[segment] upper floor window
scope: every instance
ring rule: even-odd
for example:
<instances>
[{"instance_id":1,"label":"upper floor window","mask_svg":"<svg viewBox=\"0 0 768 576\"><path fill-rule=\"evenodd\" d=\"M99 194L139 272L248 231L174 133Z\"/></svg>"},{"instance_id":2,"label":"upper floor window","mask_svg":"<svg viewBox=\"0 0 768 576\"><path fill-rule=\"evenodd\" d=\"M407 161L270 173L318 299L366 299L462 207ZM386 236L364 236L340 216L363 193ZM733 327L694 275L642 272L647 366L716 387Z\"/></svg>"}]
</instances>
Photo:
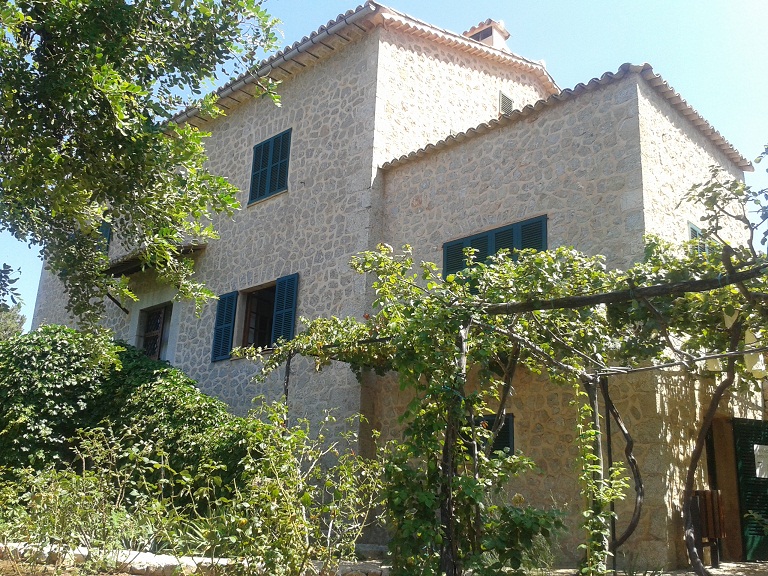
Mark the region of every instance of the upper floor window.
<instances>
[{"instance_id":1,"label":"upper floor window","mask_svg":"<svg viewBox=\"0 0 768 576\"><path fill-rule=\"evenodd\" d=\"M689 239L692 241L696 241L695 250L697 254L707 254L708 251L705 239L700 228L691 223L688 224L689 230Z\"/></svg>"},{"instance_id":2,"label":"upper floor window","mask_svg":"<svg viewBox=\"0 0 768 576\"><path fill-rule=\"evenodd\" d=\"M500 249L517 250L529 248L540 250L547 250L547 216L538 217L481 233L476 235L445 243L443 247L444 256L443 269L444 276L458 272L466 267L466 259L463 248L470 247L477 249L475 256L476 261L481 262L491 255L496 254Z\"/></svg>"},{"instance_id":3,"label":"upper floor window","mask_svg":"<svg viewBox=\"0 0 768 576\"><path fill-rule=\"evenodd\" d=\"M287 189L291 134L290 129L255 146L253 150L253 156L249 200L249 204Z\"/></svg>"}]
</instances>

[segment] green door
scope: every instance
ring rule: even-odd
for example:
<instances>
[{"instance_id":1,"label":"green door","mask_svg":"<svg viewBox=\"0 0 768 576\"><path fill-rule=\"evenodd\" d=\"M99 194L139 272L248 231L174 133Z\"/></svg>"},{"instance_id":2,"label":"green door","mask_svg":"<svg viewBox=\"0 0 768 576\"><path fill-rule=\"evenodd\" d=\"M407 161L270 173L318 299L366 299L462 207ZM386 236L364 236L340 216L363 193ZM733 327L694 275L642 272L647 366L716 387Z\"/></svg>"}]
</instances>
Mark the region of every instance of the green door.
<instances>
[{"instance_id":1,"label":"green door","mask_svg":"<svg viewBox=\"0 0 768 576\"><path fill-rule=\"evenodd\" d=\"M733 423L739 497L745 557L746 561L768 561L768 524L744 516L750 512L759 513L768 523L768 468L768 421L742 419L734 418Z\"/></svg>"}]
</instances>

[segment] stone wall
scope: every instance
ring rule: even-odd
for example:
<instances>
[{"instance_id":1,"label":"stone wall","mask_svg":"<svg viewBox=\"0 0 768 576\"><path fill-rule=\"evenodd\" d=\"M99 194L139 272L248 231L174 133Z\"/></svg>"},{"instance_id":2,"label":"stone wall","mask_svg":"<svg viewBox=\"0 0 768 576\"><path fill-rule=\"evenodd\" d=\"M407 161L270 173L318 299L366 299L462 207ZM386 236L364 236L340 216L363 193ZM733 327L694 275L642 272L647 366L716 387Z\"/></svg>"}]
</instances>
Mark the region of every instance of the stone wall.
<instances>
[{"instance_id":1,"label":"stone wall","mask_svg":"<svg viewBox=\"0 0 768 576\"><path fill-rule=\"evenodd\" d=\"M637 529L620 550L619 563L624 566L629 558L634 558L637 567L649 570L686 565L686 554L682 537L681 499L687 468L700 422L714 386L712 382L701 383L678 372L656 371L609 378L609 392L635 444L634 452L643 481L645 498ZM580 524L584 501L578 481L576 438L576 411L573 388L553 385L547 378L520 370L516 375L513 394L506 407L514 416L515 448L534 460L537 468L513 480L508 487L508 495L521 494L529 504L542 508L557 507L565 512L566 531L559 538L555 551L557 565L572 566L579 561L581 553L578 547L585 539ZM411 398L410 393L401 391L394 376L383 378L369 377L366 384L371 390L373 414L371 420L382 432L382 439L398 438L403 425L397 419ZM630 484L624 500L616 503L616 529L618 537L624 532L632 516L635 498L630 469L624 456L625 441L616 423L611 421L612 461L624 467ZM733 416L761 418L760 394L732 396L723 400L719 413L725 417ZM696 489L709 488L705 455L700 464ZM610 461L605 437L603 447L606 465ZM605 416L603 398L599 400L601 416ZM604 417L601 422L603 432L608 431ZM728 514L739 514L729 509Z\"/></svg>"},{"instance_id":2,"label":"stone wall","mask_svg":"<svg viewBox=\"0 0 768 576\"><path fill-rule=\"evenodd\" d=\"M221 218L215 224L222 238L210 244L198 259L197 274L216 295L259 287L288 274L299 272L298 316L351 315L362 309L366 293L363 278L353 274L347 265L351 255L367 247L368 210L370 206L371 168L378 45L374 36L368 36L337 51L334 56L282 82L280 108L265 99L245 103L212 125L212 136L206 143L211 171L224 175L241 190L238 199L243 207L233 219ZM176 364L199 382L202 390L224 399L238 412L248 408L255 394L274 399L282 393L282 373L259 386L249 381L259 367L245 360L210 361L216 302L208 303L199 319L188 312L181 317ZM335 409L342 417L359 411L359 386L349 370L342 366L334 367L307 383L312 370L307 361L293 362L289 398L293 416L320 419L324 410ZM288 190L248 206L248 202L253 146L287 129L292 129ZM240 339L242 321L236 321L235 346Z\"/></svg>"},{"instance_id":3,"label":"stone wall","mask_svg":"<svg viewBox=\"0 0 768 576\"><path fill-rule=\"evenodd\" d=\"M412 244L416 261L442 262L442 243L544 214L548 216L548 247L571 245L586 253L605 253L608 267L625 267L642 257L643 235L652 224L652 231L672 241L688 240L688 222L698 220L690 205L682 215L676 207L682 192L707 176L710 163L731 164L673 114L661 114L666 104L634 74L519 119L383 170L385 197L384 239L392 245ZM696 429L712 387L668 372L610 378L614 399L636 441L636 454L646 486L646 502L638 529L625 546L653 568L684 563L680 496ZM568 510L568 535L561 541L560 561L567 563L578 559L580 496L575 465L573 392L530 375L519 378L508 408L514 413L516 446L537 462L538 471L520 478L510 487L538 506L558 505ZM409 399L391 382L378 390L373 406L380 411L374 420L393 435L398 428L388 414L398 414ZM627 500L617 505L619 535L630 518L634 502L631 488ZM736 411L759 414L748 406L751 398L739 397ZM620 462L623 448L614 425L614 459ZM707 487L702 470L698 487ZM654 138L667 145L648 143ZM692 166L681 165L689 157ZM741 173L731 168L734 178Z\"/></svg>"},{"instance_id":4,"label":"stone wall","mask_svg":"<svg viewBox=\"0 0 768 576\"><path fill-rule=\"evenodd\" d=\"M516 110L550 95L534 74L512 65L488 58L481 58L457 47L445 45L425 37L390 28L382 28L378 31L380 38L376 123L376 151L375 164L379 165L456 133L464 131L499 116L499 91L503 91L512 101Z\"/></svg>"},{"instance_id":5,"label":"stone wall","mask_svg":"<svg viewBox=\"0 0 768 576\"><path fill-rule=\"evenodd\" d=\"M689 240L688 227L681 227L680 222L689 223L701 228L701 211L692 204L680 201L694 184L706 183L710 176L710 167L717 165L722 169L724 178L743 180L745 175L704 135L646 83L640 82L639 90L640 130L642 151L642 173L646 228L646 233L659 235L675 242ZM746 239L745 232L730 224L724 231L726 237L743 243Z\"/></svg>"},{"instance_id":6,"label":"stone wall","mask_svg":"<svg viewBox=\"0 0 768 576\"><path fill-rule=\"evenodd\" d=\"M542 109L538 114L504 123L497 128L385 170L385 207L384 240L394 246L413 244L415 259L442 263L442 243L537 216L547 215L548 247L571 246L588 253L606 255L609 268L625 266L642 256L643 200L636 78L629 78Z\"/></svg>"},{"instance_id":7,"label":"stone wall","mask_svg":"<svg viewBox=\"0 0 768 576\"><path fill-rule=\"evenodd\" d=\"M237 197L243 208L232 218L216 218L215 225L221 236L196 256L197 276L216 294L247 290L268 284L287 274L299 273L298 314L306 317L355 315L366 311L371 297L362 278L348 268L350 256L381 242L382 186L376 179L378 164L498 114L498 92L502 88L520 107L545 95L534 75L508 65L401 31L380 27L284 80L280 86L281 106L276 108L269 100L247 101L203 127L213 133L206 143L211 171L224 175L241 190ZM247 409L254 395L276 398L282 393L282 373L259 386L250 381L258 366L244 360L210 361L216 302L208 302L199 318L188 303L171 303L171 333L164 356L199 382L202 390L224 399L239 413ZM346 416L360 410L360 387L348 369L338 364L316 376L307 361L293 362L289 397L293 414L318 419L327 408ZM253 146L288 129L292 129L288 190L248 206ZM152 273L133 274L130 285L139 298L127 316L116 307L109 307L105 323L130 343L138 343L142 310L172 301L172 290L158 285ZM59 312L63 300L54 298L41 305L40 318L67 321ZM242 318L236 318L235 345L240 343Z\"/></svg>"}]
</instances>

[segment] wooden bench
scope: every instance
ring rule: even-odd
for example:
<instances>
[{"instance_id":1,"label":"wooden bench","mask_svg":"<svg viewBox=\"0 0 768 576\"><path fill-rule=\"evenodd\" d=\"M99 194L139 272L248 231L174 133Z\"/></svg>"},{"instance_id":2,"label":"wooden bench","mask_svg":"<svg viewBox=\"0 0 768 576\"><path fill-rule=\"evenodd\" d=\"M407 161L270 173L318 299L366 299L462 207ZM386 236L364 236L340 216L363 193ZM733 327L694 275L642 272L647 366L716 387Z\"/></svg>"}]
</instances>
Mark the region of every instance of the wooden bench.
<instances>
[{"instance_id":1,"label":"wooden bench","mask_svg":"<svg viewBox=\"0 0 768 576\"><path fill-rule=\"evenodd\" d=\"M703 546L709 546L712 567L719 568L719 541L726 537L720 490L696 490L693 496L691 508L696 547L699 557L703 560Z\"/></svg>"}]
</instances>

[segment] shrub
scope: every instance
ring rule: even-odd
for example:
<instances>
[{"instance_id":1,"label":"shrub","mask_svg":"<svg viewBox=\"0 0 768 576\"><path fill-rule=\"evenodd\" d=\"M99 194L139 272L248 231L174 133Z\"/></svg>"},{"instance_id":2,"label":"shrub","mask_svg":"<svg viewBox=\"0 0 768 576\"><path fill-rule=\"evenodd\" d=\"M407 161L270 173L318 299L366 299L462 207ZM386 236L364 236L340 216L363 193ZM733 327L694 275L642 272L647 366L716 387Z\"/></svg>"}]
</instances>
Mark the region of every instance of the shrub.
<instances>
[{"instance_id":1,"label":"shrub","mask_svg":"<svg viewBox=\"0 0 768 576\"><path fill-rule=\"evenodd\" d=\"M224 403L201 393L190 378L168 364L151 360L132 346L111 343L102 335L85 334L60 326L48 326L0 345L0 465L7 466L0 483L0 540L22 538L34 553L55 542L60 556L81 545L100 550L96 563L107 562L121 546L161 548L172 553L245 558L244 570L299 576L314 568L313 559L330 572L340 559L354 554L354 545L381 493L379 464L353 454L356 437L350 436L329 443L320 430L311 435L307 421L287 426L286 406L261 404L261 411L243 419L229 414Z\"/></svg>"},{"instance_id":2,"label":"shrub","mask_svg":"<svg viewBox=\"0 0 768 576\"><path fill-rule=\"evenodd\" d=\"M38 469L70 462L76 457L76 447L71 443L78 429L93 430L108 422L116 436L124 436L132 443L153 447L153 452L167 454L171 468L182 469L194 465L206 450L214 428L225 427L234 417L228 413L224 403L201 393L189 377L165 363L149 359L139 350L128 345L110 342L105 335L85 333L61 326L48 325L28 334L0 342L0 467L17 468L28 466ZM223 463L230 465L237 462L237 453ZM218 449L218 455L227 456L226 450Z\"/></svg>"},{"instance_id":3,"label":"shrub","mask_svg":"<svg viewBox=\"0 0 768 576\"><path fill-rule=\"evenodd\" d=\"M119 368L118 347L101 334L86 334L60 326L43 326L37 331L0 342L0 467L17 468L28 466L41 468L48 464L71 459L72 453L69 440L88 417L88 412L100 399L105 373Z\"/></svg>"}]
</instances>

